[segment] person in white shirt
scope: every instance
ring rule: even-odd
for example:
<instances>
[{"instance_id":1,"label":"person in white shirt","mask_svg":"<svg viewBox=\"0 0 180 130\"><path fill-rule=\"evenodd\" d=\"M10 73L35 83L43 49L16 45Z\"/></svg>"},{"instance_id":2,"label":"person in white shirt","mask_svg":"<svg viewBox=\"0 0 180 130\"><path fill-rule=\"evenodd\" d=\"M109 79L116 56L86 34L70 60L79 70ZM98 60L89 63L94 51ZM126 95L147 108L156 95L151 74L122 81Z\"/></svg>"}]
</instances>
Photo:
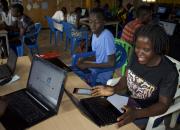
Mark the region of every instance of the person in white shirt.
<instances>
[{"instance_id":1,"label":"person in white shirt","mask_svg":"<svg viewBox=\"0 0 180 130\"><path fill-rule=\"evenodd\" d=\"M66 20L66 18L67 12L66 7L62 7L61 10L56 11L54 15L52 17L53 19L59 22L62 21Z\"/></svg>"},{"instance_id":2,"label":"person in white shirt","mask_svg":"<svg viewBox=\"0 0 180 130\"><path fill-rule=\"evenodd\" d=\"M8 4L6 0L0 0L0 5L2 10L0 12L0 20L1 18L0 27L1 29L5 29L9 26L14 26L16 23L16 19L12 16L11 12L8 7Z\"/></svg>"}]
</instances>

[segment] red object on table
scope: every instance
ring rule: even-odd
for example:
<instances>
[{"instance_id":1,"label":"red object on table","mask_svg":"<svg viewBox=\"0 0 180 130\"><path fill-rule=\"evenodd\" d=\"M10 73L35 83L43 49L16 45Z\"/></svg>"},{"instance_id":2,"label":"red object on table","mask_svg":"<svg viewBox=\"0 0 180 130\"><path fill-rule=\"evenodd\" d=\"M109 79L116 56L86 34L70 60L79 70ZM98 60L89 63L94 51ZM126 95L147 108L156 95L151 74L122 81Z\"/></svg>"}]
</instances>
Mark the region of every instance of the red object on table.
<instances>
[{"instance_id":1,"label":"red object on table","mask_svg":"<svg viewBox=\"0 0 180 130\"><path fill-rule=\"evenodd\" d=\"M43 54L37 55L35 56L43 58L44 59L49 59L56 58L60 56L59 52L55 51L51 51L53 52L48 52Z\"/></svg>"}]
</instances>

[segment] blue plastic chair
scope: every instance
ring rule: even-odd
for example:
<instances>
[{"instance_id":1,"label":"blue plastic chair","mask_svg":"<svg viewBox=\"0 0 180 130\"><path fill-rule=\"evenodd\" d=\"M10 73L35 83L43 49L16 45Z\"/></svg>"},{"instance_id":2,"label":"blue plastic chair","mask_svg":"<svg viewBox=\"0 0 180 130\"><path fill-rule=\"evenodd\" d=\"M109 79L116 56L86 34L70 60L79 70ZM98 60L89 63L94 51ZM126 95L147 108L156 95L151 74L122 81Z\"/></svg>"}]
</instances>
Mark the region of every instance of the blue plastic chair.
<instances>
[{"instance_id":1,"label":"blue plastic chair","mask_svg":"<svg viewBox=\"0 0 180 130\"><path fill-rule=\"evenodd\" d=\"M18 57L20 57L24 55L24 46L22 42L20 40L18 44L16 43L9 42L11 43L9 43L9 47L13 49L16 53ZM10 33L12 34L16 34L17 35L13 35L19 37L19 33Z\"/></svg>"},{"instance_id":2,"label":"blue plastic chair","mask_svg":"<svg viewBox=\"0 0 180 130\"><path fill-rule=\"evenodd\" d=\"M88 47L88 31L83 29L76 29L76 28L73 24L66 22L62 22L64 29L64 31L66 35L66 40L65 51L67 48L69 42L71 46L70 50L71 52L71 56L72 54L73 56L76 45L79 46L80 42L83 40L85 40L85 46L87 51ZM76 36L76 34L74 33L78 32L80 34Z\"/></svg>"},{"instance_id":3,"label":"blue plastic chair","mask_svg":"<svg viewBox=\"0 0 180 130\"><path fill-rule=\"evenodd\" d=\"M36 50L36 53L39 53L38 44L38 36L41 29L41 25L42 24L38 23L33 24L35 25L35 32L31 34L28 34L28 33L23 36L21 41L23 45L24 44L25 44L29 47L27 48L29 48L32 55L35 53L34 50L35 52ZM32 38L33 36L34 40L32 43L29 43L27 44L25 42L26 39L28 38Z\"/></svg>"},{"instance_id":4,"label":"blue plastic chair","mask_svg":"<svg viewBox=\"0 0 180 130\"><path fill-rule=\"evenodd\" d=\"M102 69L101 67L101 69L97 68L92 68L96 71L92 71L89 69L91 77L91 79L85 79L85 81L89 81L88 84L90 84L92 86L98 85L97 84L96 80L98 75L101 73L110 71L114 71L118 68L121 68L125 63L127 58L127 54L125 49L120 45L116 44L116 52L115 57L116 55L116 61L114 67ZM85 52L87 53L74 54L72 58L72 69L75 73L79 71L80 70L76 65L79 58L83 58L93 56L95 55L95 52ZM89 76L89 73L81 71L81 76L86 77L87 73Z\"/></svg>"},{"instance_id":5,"label":"blue plastic chair","mask_svg":"<svg viewBox=\"0 0 180 130\"><path fill-rule=\"evenodd\" d=\"M50 17L49 16L45 16L46 21L47 19L49 30L50 28L50 45L52 42L52 36L54 32L54 35L55 45L57 45L57 41L58 33L60 33L60 38L61 40L63 36L63 32L58 30L55 28L54 27L54 22L61 24L62 23L58 22Z\"/></svg>"},{"instance_id":6,"label":"blue plastic chair","mask_svg":"<svg viewBox=\"0 0 180 130\"><path fill-rule=\"evenodd\" d=\"M65 48L64 48L66 51L68 44L69 42L70 44L71 38L71 30L73 27L73 25L65 21L60 22L62 23L63 27L63 31L65 34L66 39Z\"/></svg>"},{"instance_id":7,"label":"blue plastic chair","mask_svg":"<svg viewBox=\"0 0 180 130\"><path fill-rule=\"evenodd\" d=\"M79 46L82 40L85 40L85 47L87 52L88 48L88 31L86 30L78 30L74 29L74 30L78 32L79 31L80 35L78 36L71 36L71 55L75 54L74 53L74 52L76 45Z\"/></svg>"},{"instance_id":8,"label":"blue plastic chair","mask_svg":"<svg viewBox=\"0 0 180 130\"><path fill-rule=\"evenodd\" d=\"M19 44L15 44L11 43L10 45L10 49L11 47L16 53L18 57L20 57L24 55L24 46L21 41L20 43L19 41Z\"/></svg>"}]
</instances>

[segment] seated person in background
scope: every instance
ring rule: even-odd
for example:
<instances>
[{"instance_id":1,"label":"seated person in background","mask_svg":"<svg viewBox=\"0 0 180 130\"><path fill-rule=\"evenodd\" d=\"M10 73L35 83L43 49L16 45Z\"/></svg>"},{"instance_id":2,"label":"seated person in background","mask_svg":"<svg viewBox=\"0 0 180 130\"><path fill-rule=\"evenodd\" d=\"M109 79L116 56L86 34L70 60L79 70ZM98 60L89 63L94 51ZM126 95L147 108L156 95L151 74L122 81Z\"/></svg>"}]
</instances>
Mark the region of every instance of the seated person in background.
<instances>
[{"instance_id":1,"label":"seated person in background","mask_svg":"<svg viewBox=\"0 0 180 130\"><path fill-rule=\"evenodd\" d=\"M99 0L94 0L93 3L93 8L101 8L101 1Z\"/></svg>"},{"instance_id":2,"label":"seated person in background","mask_svg":"<svg viewBox=\"0 0 180 130\"><path fill-rule=\"evenodd\" d=\"M56 11L54 15L52 16L52 20L53 19L59 22L62 21L66 21L67 11L66 7L62 7L61 10Z\"/></svg>"},{"instance_id":3,"label":"seated person in background","mask_svg":"<svg viewBox=\"0 0 180 130\"><path fill-rule=\"evenodd\" d=\"M14 20L16 19L12 16L11 12L8 7L8 3L7 0L0 0L0 7L2 10L0 12L0 30L4 30L8 31L8 35L16 34L14 33L10 33L13 32L18 32L17 24L17 20ZM0 42L2 42L2 44L0 46L4 50L2 54L1 52L1 58L6 58L8 55L6 45L6 38L4 37L0 37Z\"/></svg>"},{"instance_id":4,"label":"seated person in background","mask_svg":"<svg viewBox=\"0 0 180 130\"><path fill-rule=\"evenodd\" d=\"M82 11L81 7L76 7L74 11L68 16L67 17L67 22L71 23L72 24L78 29L80 28L80 24L81 12Z\"/></svg>"},{"instance_id":5,"label":"seated person in background","mask_svg":"<svg viewBox=\"0 0 180 130\"><path fill-rule=\"evenodd\" d=\"M96 52L96 54L94 57L90 57L82 59L79 60L77 65L80 69L84 70L90 68L92 68L91 71L93 71L93 68L103 68L113 67L115 63L115 49L114 38L112 34L109 30L105 29L104 28L105 17L104 16L103 10L99 8L95 8L97 9L93 9L90 13L89 22L92 33L93 33L92 38L92 50ZM112 78L112 76L113 72L104 72L106 73L99 74L98 77L97 82L101 83L102 84L106 84L107 80L111 78Z\"/></svg>"},{"instance_id":6,"label":"seated person in background","mask_svg":"<svg viewBox=\"0 0 180 130\"><path fill-rule=\"evenodd\" d=\"M109 8L109 4L107 2L103 7L105 17L107 18L105 19L112 18L112 16L111 12Z\"/></svg>"},{"instance_id":7,"label":"seated person in background","mask_svg":"<svg viewBox=\"0 0 180 130\"><path fill-rule=\"evenodd\" d=\"M154 25L145 25L141 27L136 31L135 36L135 53L132 54L131 60L128 66L126 76L122 77L118 83L114 87L108 86L96 86L93 90L92 95L97 96L109 96L121 91L126 88L128 89L129 99L132 99L136 105L129 104L123 108L125 110L123 115L117 119L119 127L131 122L133 122L138 126L143 129L147 126L148 118L151 116L156 116L162 114L166 112L172 102L177 88L178 80L178 74L177 70L175 66L164 54L165 49L168 45L168 37L165 32L163 28L158 25ZM136 107L142 108L140 109Z\"/></svg>"},{"instance_id":8,"label":"seated person in background","mask_svg":"<svg viewBox=\"0 0 180 130\"><path fill-rule=\"evenodd\" d=\"M9 39L9 43L12 44L16 44L20 43L23 36L24 35L27 33L29 34L33 34L35 32L35 28L34 23L31 18L27 16L23 13L24 11L24 9L22 5L20 4L16 4L12 5L12 10L11 8L12 14L12 16L16 18L17 18L18 22L19 36L17 37L10 37ZM25 43L27 44L31 44L35 39L36 38L32 37L28 39L25 39Z\"/></svg>"},{"instance_id":9,"label":"seated person in background","mask_svg":"<svg viewBox=\"0 0 180 130\"><path fill-rule=\"evenodd\" d=\"M11 31L13 27L17 27L17 20L12 16L11 12L8 7L8 2L5 0L0 0L1 7L2 11L0 11L0 20L1 18L0 22L1 20L0 25L0 30L3 29L8 30L8 32L11 28Z\"/></svg>"},{"instance_id":10,"label":"seated person in background","mask_svg":"<svg viewBox=\"0 0 180 130\"><path fill-rule=\"evenodd\" d=\"M136 16L135 20L131 21L125 25L125 26L122 31L121 39L122 39L131 44L133 44L134 33L137 28L141 27L141 26L146 24L151 21L152 17L152 12L150 7L145 5L143 5L139 7L138 8L136 11Z\"/></svg>"},{"instance_id":11,"label":"seated person in background","mask_svg":"<svg viewBox=\"0 0 180 130\"><path fill-rule=\"evenodd\" d=\"M134 18L134 7L132 3L131 2L126 5L128 11L127 15L126 22L127 23L133 20Z\"/></svg>"}]
</instances>

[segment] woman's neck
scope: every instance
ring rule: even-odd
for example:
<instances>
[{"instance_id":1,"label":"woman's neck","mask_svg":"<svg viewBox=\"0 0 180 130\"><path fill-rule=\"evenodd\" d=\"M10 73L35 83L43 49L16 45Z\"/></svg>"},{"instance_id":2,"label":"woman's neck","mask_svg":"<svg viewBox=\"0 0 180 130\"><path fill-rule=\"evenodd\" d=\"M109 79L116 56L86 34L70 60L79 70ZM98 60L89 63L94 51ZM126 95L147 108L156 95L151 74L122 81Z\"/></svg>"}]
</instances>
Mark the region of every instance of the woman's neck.
<instances>
[{"instance_id":1,"label":"woman's neck","mask_svg":"<svg viewBox=\"0 0 180 130\"><path fill-rule=\"evenodd\" d=\"M96 35L98 38L103 31L104 29L104 26Z\"/></svg>"},{"instance_id":2,"label":"woman's neck","mask_svg":"<svg viewBox=\"0 0 180 130\"><path fill-rule=\"evenodd\" d=\"M153 58L152 58L150 62L146 64L146 66L151 67L158 66L160 64L162 57L161 55L157 55Z\"/></svg>"}]
</instances>

